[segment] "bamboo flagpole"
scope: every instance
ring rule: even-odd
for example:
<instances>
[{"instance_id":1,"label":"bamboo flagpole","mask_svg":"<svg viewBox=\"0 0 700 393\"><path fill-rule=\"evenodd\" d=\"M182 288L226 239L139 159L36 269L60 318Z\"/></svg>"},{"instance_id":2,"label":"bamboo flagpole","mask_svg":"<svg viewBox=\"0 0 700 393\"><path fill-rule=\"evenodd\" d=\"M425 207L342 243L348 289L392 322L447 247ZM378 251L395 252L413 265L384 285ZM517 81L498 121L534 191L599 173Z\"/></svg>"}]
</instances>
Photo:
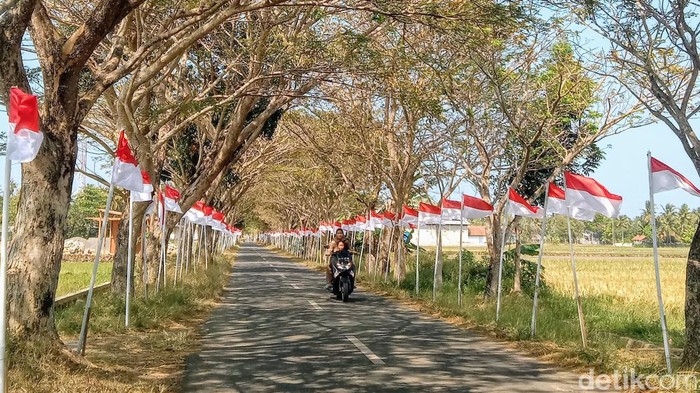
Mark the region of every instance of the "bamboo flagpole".
<instances>
[{"instance_id":1,"label":"bamboo flagpole","mask_svg":"<svg viewBox=\"0 0 700 393\"><path fill-rule=\"evenodd\" d=\"M109 214L113 198L114 190L114 183L111 183L109 189L106 203L106 207L102 221L101 230L99 234L96 252L90 284L88 289L88 293L80 332L78 344L76 352L80 355L84 355L87 333L88 326L95 283L97 275L104 238L106 233Z\"/></svg>"},{"instance_id":2,"label":"bamboo flagpole","mask_svg":"<svg viewBox=\"0 0 700 393\"><path fill-rule=\"evenodd\" d=\"M496 317L496 321L498 321L500 316L501 301L502 287L502 276L504 261L504 252L506 241L506 236L508 217L508 210L509 205L507 203L504 209L503 214L500 225L502 234L501 237L501 244L499 260L498 282L497 287L497 294Z\"/></svg>"},{"instance_id":3,"label":"bamboo flagpole","mask_svg":"<svg viewBox=\"0 0 700 393\"><path fill-rule=\"evenodd\" d=\"M458 306L462 306L462 281L463 253L463 233L464 211L464 196L462 193L460 204L460 220L459 247L458 278L458 294L457 298L458 302Z\"/></svg>"},{"instance_id":4,"label":"bamboo flagpole","mask_svg":"<svg viewBox=\"0 0 700 393\"><path fill-rule=\"evenodd\" d=\"M652 171L651 153L648 151L647 156L649 175L650 209L652 231L653 253L657 294L661 327L662 327L662 334L666 364L669 375L673 370L672 369L669 344L667 328L661 287L659 261L658 250L658 238L655 214L654 185Z\"/></svg>"},{"instance_id":5,"label":"bamboo flagpole","mask_svg":"<svg viewBox=\"0 0 700 393\"><path fill-rule=\"evenodd\" d=\"M132 269L133 247L133 206L134 202L132 192L131 190L129 198L129 214L128 239L127 262L126 292L125 297L125 326L129 327L130 309L130 304L132 280Z\"/></svg>"},{"instance_id":6,"label":"bamboo flagpole","mask_svg":"<svg viewBox=\"0 0 700 393\"><path fill-rule=\"evenodd\" d=\"M583 348L587 348L587 335L583 310L579 290L578 282L574 249L573 244L571 225L571 207L567 202L567 227L570 251L572 270L574 285L574 295L577 306L582 343ZM567 188L566 176L564 176L564 189Z\"/></svg>"},{"instance_id":7,"label":"bamboo flagpole","mask_svg":"<svg viewBox=\"0 0 700 393\"><path fill-rule=\"evenodd\" d=\"M538 299L541 276L543 252L546 230L547 216L549 197L549 185L547 185L545 193L545 199L543 217L540 235L540 240L536 273L533 301L533 308L531 322L531 337L535 338L536 332L536 325L538 306Z\"/></svg>"},{"instance_id":8,"label":"bamboo flagpole","mask_svg":"<svg viewBox=\"0 0 700 393\"><path fill-rule=\"evenodd\" d=\"M441 256L442 241L441 243L442 221L442 214L440 217L436 234L437 234L436 241L436 252L434 265L433 288L432 299L434 303L436 299L437 287L437 274L438 276L437 267L440 254Z\"/></svg>"},{"instance_id":9,"label":"bamboo flagpole","mask_svg":"<svg viewBox=\"0 0 700 393\"><path fill-rule=\"evenodd\" d=\"M420 217L419 215L418 220L416 232L417 233L416 238L416 261L415 270L416 278L415 287L416 295L420 294L419 293L419 262L420 240L420 234L421 222Z\"/></svg>"}]
</instances>

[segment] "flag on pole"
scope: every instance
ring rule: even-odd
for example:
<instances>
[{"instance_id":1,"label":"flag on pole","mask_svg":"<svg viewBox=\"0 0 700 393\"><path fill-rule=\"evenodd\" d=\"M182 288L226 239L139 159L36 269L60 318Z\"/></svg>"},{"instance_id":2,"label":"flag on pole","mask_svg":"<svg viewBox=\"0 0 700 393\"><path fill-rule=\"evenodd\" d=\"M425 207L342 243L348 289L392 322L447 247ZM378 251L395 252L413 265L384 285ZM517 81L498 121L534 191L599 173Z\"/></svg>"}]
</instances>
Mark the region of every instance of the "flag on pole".
<instances>
[{"instance_id":1,"label":"flag on pole","mask_svg":"<svg viewBox=\"0 0 700 393\"><path fill-rule=\"evenodd\" d=\"M131 197L134 202L143 202L152 200L152 193L154 190L153 186L152 186L150 178L147 172L141 171L142 178L143 188L142 192L136 192L132 191Z\"/></svg>"},{"instance_id":2,"label":"flag on pole","mask_svg":"<svg viewBox=\"0 0 700 393\"><path fill-rule=\"evenodd\" d=\"M201 224L211 226L212 216L213 212L213 208L211 206L205 205L204 204L203 209L204 216Z\"/></svg>"},{"instance_id":3,"label":"flag on pole","mask_svg":"<svg viewBox=\"0 0 700 393\"><path fill-rule=\"evenodd\" d=\"M418 211L409 207L405 205L402 208L402 215L399 221L400 226L406 228L410 228L413 226L417 225L418 221Z\"/></svg>"},{"instance_id":4,"label":"flag on pole","mask_svg":"<svg viewBox=\"0 0 700 393\"><path fill-rule=\"evenodd\" d=\"M622 201L622 197L611 193L601 184L592 178L565 172L565 181L566 187L565 196L570 206L592 211L602 214L610 218L616 218L619 214Z\"/></svg>"},{"instance_id":5,"label":"flag on pole","mask_svg":"<svg viewBox=\"0 0 700 393\"><path fill-rule=\"evenodd\" d=\"M167 211L171 211L179 213L183 213L177 201L180 197L179 191L172 187L165 185L165 191L160 193L161 202Z\"/></svg>"},{"instance_id":6,"label":"flag on pole","mask_svg":"<svg viewBox=\"0 0 700 393\"><path fill-rule=\"evenodd\" d=\"M383 224L385 228L392 228L395 226L396 216L395 214L389 211L385 211L383 214Z\"/></svg>"},{"instance_id":7,"label":"flag on pole","mask_svg":"<svg viewBox=\"0 0 700 393\"><path fill-rule=\"evenodd\" d=\"M359 215L355 218L356 224L356 230L359 231L363 231L368 230L367 219L364 215Z\"/></svg>"},{"instance_id":8,"label":"flag on pole","mask_svg":"<svg viewBox=\"0 0 700 393\"><path fill-rule=\"evenodd\" d=\"M43 141L44 135L39 129L39 115L37 97L33 95L25 93L19 88L14 87L10 88L9 117L10 129L8 133L7 146L7 155L10 160L21 162L28 162L33 160L36 156L40 148Z\"/></svg>"},{"instance_id":9,"label":"flag on pole","mask_svg":"<svg viewBox=\"0 0 700 393\"><path fill-rule=\"evenodd\" d=\"M378 213L374 211L370 211L369 219L368 224L368 230L382 229L383 227L383 215Z\"/></svg>"},{"instance_id":10,"label":"flag on pole","mask_svg":"<svg viewBox=\"0 0 700 393\"><path fill-rule=\"evenodd\" d=\"M478 219L487 217L493 214L493 206L487 202L485 200L467 195L463 195L463 217L467 219Z\"/></svg>"},{"instance_id":11,"label":"flag on pole","mask_svg":"<svg viewBox=\"0 0 700 393\"><path fill-rule=\"evenodd\" d=\"M437 206L432 205L421 202L419 205L419 209L418 220L421 224L441 224L441 208Z\"/></svg>"},{"instance_id":12,"label":"flag on pole","mask_svg":"<svg viewBox=\"0 0 700 393\"><path fill-rule=\"evenodd\" d=\"M143 177L137 161L132 152L123 130L120 133L116 151L112 174L112 184L135 192L143 192Z\"/></svg>"},{"instance_id":13,"label":"flag on pole","mask_svg":"<svg viewBox=\"0 0 700 393\"><path fill-rule=\"evenodd\" d=\"M589 221L593 221L595 218L595 212L581 209L581 208L568 206L565 196L565 191L553 183L550 183L547 195L548 200L547 205L548 213L551 213L570 217L578 220Z\"/></svg>"},{"instance_id":14,"label":"flag on pole","mask_svg":"<svg viewBox=\"0 0 700 393\"><path fill-rule=\"evenodd\" d=\"M204 216L204 202L200 200L195 203L184 215L186 219L195 224L203 224Z\"/></svg>"},{"instance_id":15,"label":"flag on pole","mask_svg":"<svg viewBox=\"0 0 700 393\"><path fill-rule=\"evenodd\" d=\"M543 218L543 210L540 208L535 206L531 206L527 201L512 188L509 188L509 193L508 208L511 213L517 216L520 216L534 218Z\"/></svg>"},{"instance_id":16,"label":"flag on pole","mask_svg":"<svg viewBox=\"0 0 700 393\"><path fill-rule=\"evenodd\" d=\"M664 163L652 157L651 158L652 192L657 193L680 188L695 196L700 196L700 190L684 176Z\"/></svg>"},{"instance_id":17,"label":"flag on pole","mask_svg":"<svg viewBox=\"0 0 700 393\"><path fill-rule=\"evenodd\" d=\"M458 201L449 200L444 197L441 202L442 213L442 220L461 220L461 203Z\"/></svg>"}]
</instances>

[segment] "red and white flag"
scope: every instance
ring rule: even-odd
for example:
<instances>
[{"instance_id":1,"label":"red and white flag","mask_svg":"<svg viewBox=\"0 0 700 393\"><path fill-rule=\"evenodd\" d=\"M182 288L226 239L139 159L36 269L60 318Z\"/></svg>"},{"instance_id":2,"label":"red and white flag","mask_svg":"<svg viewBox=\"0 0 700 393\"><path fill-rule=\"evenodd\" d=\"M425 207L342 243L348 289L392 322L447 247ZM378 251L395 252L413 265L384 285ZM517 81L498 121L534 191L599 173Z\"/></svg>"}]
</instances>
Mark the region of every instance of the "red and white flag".
<instances>
[{"instance_id":1,"label":"red and white flag","mask_svg":"<svg viewBox=\"0 0 700 393\"><path fill-rule=\"evenodd\" d=\"M694 196L700 196L700 190L684 176L664 163L652 157L651 158L652 192L657 193L677 189L679 188L684 190Z\"/></svg>"},{"instance_id":2,"label":"red and white flag","mask_svg":"<svg viewBox=\"0 0 700 393\"><path fill-rule=\"evenodd\" d=\"M135 192L143 192L143 181L142 174L137 161L131 150L123 130L120 133L116 151L114 164L112 174L112 184Z\"/></svg>"},{"instance_id":3,"label":"red and white flag","mask_svg":"<svg viewBox=\"0 0 700 393\"><path fill-rule=\"evenodd\" d=\"M203 216L202 220L202 224L205 225L211 226L213 218L212 219L213 209L211 206L205 205L203 207L204 218Z\"/></svg>"},{"instance_id":4,"label":"red and white flag","mask_svg":"<svg viewBox=\"0 0 700 393\"><path fill-rule=\"evenodd\" d=\"M395 226L396 216L395 214L389 211L385 211L383 214L383 224L385 228L392 228Z\"/></svg>"},{"instance_id":5,"label":"red and white flag","mask_svg":"<svg viewBox=\"0 0 700 393\"><path fill-rule=\"evenodd\" d=\"M211 225L213 229L218 231L222 231L226 228L225 227L223 223L225 217L223 213L218 211L213 211L212 214L212 225Z\"/></svg>"},{"instance_id":6,"label":"red and white flag","mask_svg":"<svg viewBox=\"0 0 700 393\"><path fill-rule=\"evenodd\" d=\"M152 194L154 190L149 176L147 172L141 171L143 187L143 191L139 192L131 192L131 197L134 202L143 202L152 200Z\"/></svg>"},{"instance_id":7,"label":"red and white flag","mask_svg":"<svg viewBox=\"0 0 700 393\"><path fill-rule=\"evenodd\" d=\"M341 229L342 225L341 223L336 221L331 224L332 225L331 228L333 232L338 231L336 230Z\"/></svg>"},{"instance_id":8,"label":"red and white flag","mask_svg":"<svg viewBox=\"0 0 700 393\"><path fill-rule=\"evenodd\" d=\"M509 198L507 207L510 213L519 216L534 218L543 218L543 210L540 208L535 206L531 206L526 200L513 189L509 187Z\"/></svg>"},{"instance_id":9,"label":"red and white flag","mask_svg":"<svg viewBox=\"0 0 700 393\"><path fill-rule=\"evenodd\" d=\"M441 212L443 220L461 220L461 202L457 201L450 200L443 198L441 202Z\"/></svg>"},{"instance_id":10,"label":"red and white flag","mask_svg":"<svg viewBox=\"0 0 700 393\"><path fill-rule=\"evenodd\" d=\"M440 207L428 204L421 202L419 205L419 212L418 219L421 224L440 224L442 212Z\"/></svg>"},{"instance_id":11,"label":"red and white flag","mask_svg":"<svg viewBox=\"0 0 700 393\"><path fill-rule=\"evenodd\" d=\"M383 222L384 218L383 215L374 211L370 211L368 226L369 231L370 230L381 229L383 228Z\"/></svg>"},{"instance_id":12,"label":"red and white flag","mask_svg":"<svg viewBox=\"0 0 700 393\"><path fill-rule=\"evenodd\" d=\"M362 215L358 215L355 219L356 223L356 231L363 231L368 230L367 219L366 217Z\"/></svg>"},{"instance_id":13,"label":"red and white flag","mask_svg":"<svg viewBox=\"0 0 700 393\"><path fill-rule=\"evenodd\" d=\"M467 219L478 219L487 217L493 214L493 206L487 202L485 200L467 195L463 195L463 201L464 205L463 210L463 217Z\"/></svg>"},{"instance_id":14,"label":"red and white flag","mask_svg":"<svg viewBox=\"0 0 700 393\"><path fill-rule=\"evenodd\" d=\"M33 160L36 156L40 148L43 141L44 135L39 129L39 115L37 97L33 95L25 93L20 88L12 87L10 90L9 117L10 129L7 136L7 155L10 160L21 162L28 162Z\"/></svg>"},{"instance_id":15,"label":"red and white flag","mask_svg":"<svg viewBox=\"0 0 700 393\"><path fill-rule=\"evenodd\" d=\"M180 197L179 191L172 187L166 184L164 193L160 193L161 201L166 210L179 213L183 213L177 201Z\"/></svg>"},{"instance_id":16,"label":"red and white flag","mask_svg":"<svg viewBox=\"0 0 700 393\"><path fill-rule=\"evenodd\" d=\"M418 224L418 211L407 206L403 204L401 218L399 221L400 226L406 228L410 228Z\"/></svg>"},{"instance_id":17,"label":"red and white flag","mask_svg":"<svg viewBox=\"0 0 700 393\"><path fill-rule=\"evenodd\" d=\"M200 200L195 203L184 215L186 219L193 223L198 224L204 224L204 202Z\"/></svg>"},{"instance_id":18,"label":"red and white flag","mask_svg":"<svg viewBox=\"0 0 700 393\"><path fill-rule=\"evenodd\" d=\"M553 183L550 183L547 195L547 212L550 213L566 216L579 220L588 221L594 221L596 212L581 209L576 207L569 207L565 198L565 191Z\"/></svg>"},{"instance_id":19,"label":"red and white flag","mask_svg":"<svg viewBox=\"0 0 700 393\"><path fill-rule=\"evenodd\" d=\"M611 218L616 218L619 214L622 201L622 197L611 193L601 184L592 178L565 172L566 189L565 193L566 199L570 206L599 213Z\"/></svg>"}]
</instances>

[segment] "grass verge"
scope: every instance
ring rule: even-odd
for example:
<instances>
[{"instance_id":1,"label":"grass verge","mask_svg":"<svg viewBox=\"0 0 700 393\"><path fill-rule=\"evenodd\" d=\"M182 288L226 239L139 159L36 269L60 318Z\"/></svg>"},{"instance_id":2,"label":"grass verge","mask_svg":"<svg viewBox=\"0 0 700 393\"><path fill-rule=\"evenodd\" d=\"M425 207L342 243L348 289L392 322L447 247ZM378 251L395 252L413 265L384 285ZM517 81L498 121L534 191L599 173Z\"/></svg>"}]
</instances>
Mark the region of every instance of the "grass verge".
<instances>
[{"instance_id":1,"label":"grass verge","mask_svg":"<svg viewBox=\"0 0 700 393\"><path fill-rule=\"evenodd\" d=\"M216 257L214 263L210 262L208 270L201 269L186 276L183 283L162 289L159 293L150 295L147 302L139 295L132 301L131 328L124 328L124 299L107 293L95 295L85 358L76 357L64 347L17 343L11 343L9 378L9 392L177 392L186 356L198 349L199 328L213 308L228 280L234 253L228 253L223 256ZM85 302L80 301L56 311L56 324L62 339L69 347L74 347L80 327Z\"/></svg>"}]
</instances>

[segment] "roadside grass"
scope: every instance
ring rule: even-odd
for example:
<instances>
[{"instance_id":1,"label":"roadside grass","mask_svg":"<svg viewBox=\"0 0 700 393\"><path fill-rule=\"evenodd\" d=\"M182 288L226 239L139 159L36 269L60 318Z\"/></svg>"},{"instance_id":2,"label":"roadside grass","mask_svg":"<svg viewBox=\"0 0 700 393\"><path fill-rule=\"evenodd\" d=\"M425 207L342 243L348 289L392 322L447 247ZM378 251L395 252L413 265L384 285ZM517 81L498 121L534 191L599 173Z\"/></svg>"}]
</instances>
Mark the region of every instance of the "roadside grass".
<instances>
[{"instance_id":1,"label":"roadside grass","mask_svg":"<svg viewBox=\"0 0 700 393\"><path fill-rule=\"evenodd\" d=\"M573 279L568 250L566 256L558 256L560 250L547 244L543 275L547 287L541 291L536 338L530 339L533 296L529 288L518 294L512 294L512 262L506 262L503 286L503 295L499 322L495 321L496 299L483 297L483 265L479 271L480 255L474 255L464 270L462 305L457 305L457 251L444 253L443 288L438 292L436 302L432 301L432 284L434 251L420 252L420 293L415 295L415 256L409 256L407 277L400 283L390 280L386 283L381 277L369 276L363 266L358 279L359 285L395 298L420 310L430 312L453 323L479 331L490 336L512 342L516 346L536 355L571 368L593 367L599 372L611 372L616 369L632 368L641 373L657 373L665 369L651 249L628 249L623 247L597 246L581 251L588 256L577 260L577 271L588 337L588 348L582 348L576 303L573 298ZM661 261L661 279L674 363L678 364L684 341L685 249L663 249ZM536 257L522 256L535 263ZM306 262L313 267L319 267L318 263ZM577 247L577 256L582 247Z\"/></svg>"},{"instance_id":2,"label":"roadside grass","mask_svg":"<svg viewBox=\"0 0 700 393\"><path fill-rule=\"evenodd\" d=\"M177 391L186 356L198 348L197 340L200 326L211 311L228 281L235 252L229 252L209 263L209 268L190 272L178 286L169 285L157 293L150 293L147 302L138 290L132 302L130 328L124 328L124 299L108 292L96 294L93 305L85 358L77 357L64 347L30 347L21 343L11 343L9 378L11 392L72 392L83 391L106 392L170 392ZM84 309L84 301L77 301L75 304L56 310L56 324L63 342L71 349L75 347ZM173 282L170 276L169 284Z\"/></svg>"},{"instance_id":3,"label":"roadside grass","mask_svg":"<svg viewBox=\"0 0 700 393\"><path fill-rule=\"evenodd\" d=\"M56 296L58 297L85 289L89 286L90 280L92 275L93 263L83 262L62 262L57 291ZM99 264L96 284L108 282L111 280L112 262L105 262Z\"/></svg>"}]
</instances>

